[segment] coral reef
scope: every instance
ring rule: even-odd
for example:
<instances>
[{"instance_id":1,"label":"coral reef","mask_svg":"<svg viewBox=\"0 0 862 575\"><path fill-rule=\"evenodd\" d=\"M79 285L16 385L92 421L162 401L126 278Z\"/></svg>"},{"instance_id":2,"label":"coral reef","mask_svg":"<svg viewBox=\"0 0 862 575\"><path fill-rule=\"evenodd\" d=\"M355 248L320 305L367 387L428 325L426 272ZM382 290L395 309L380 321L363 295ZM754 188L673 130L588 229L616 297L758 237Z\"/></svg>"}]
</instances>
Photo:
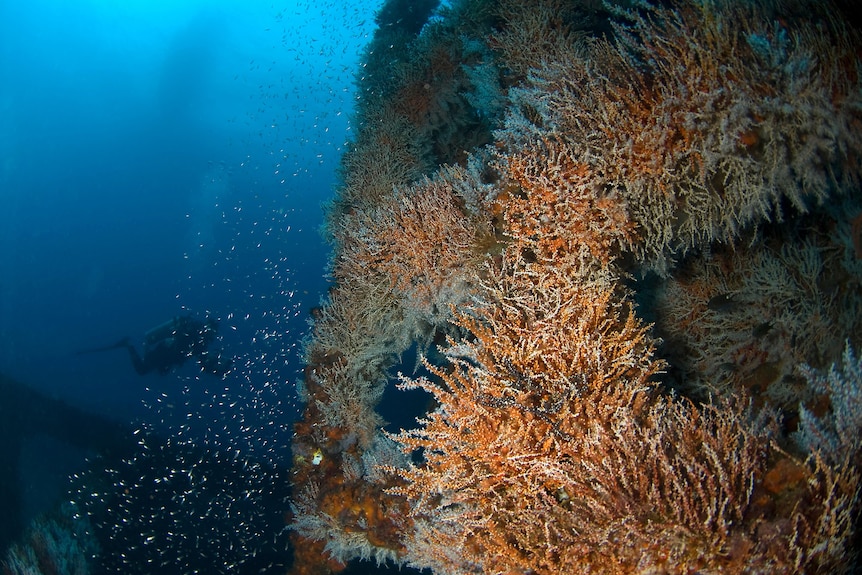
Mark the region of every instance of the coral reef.
<instances>
[{"instance_id":1,"label":"coral reef","mask_svg":"<svg viewBox=\"0 0 862 575\"><path fill-rule=\"evenodd\" d=\"M524 144L550 131L562 133L594 174L595 183L613 190L626 200L642 236L636 252L644 264L661 270L694 247L715 241L732 242L742 230L769 219L780 219L788 208L803 212L823 202L828 195L852 189L859 179L860 131L859 69L851 34L833 15L824 14L817 24L796 23L790 30L753 3L711 1L682 3L672 9L639 2L636 9L614 8L615 43L592 38L576 44L532 71L528 81L513 94L513 103L532 112L533 120L517 109L507 128L514 145Z\"/></svg>"},{"instance_id":2,"label":"coral reef","mask_svg":"<svg viewBox=\"0 0 862 575\"><path fill-rule=\"evenodd\" d=\"M54 512L34 520L28 529L23 540L11 546L0 564L0 571L6 575L38 575L45 574L88 575L92 569L93 559L100 551L89 519L71 504L66 503Z\"/></svg>"},{"instance_id":3,"label":"coral reef","mask_svg":"<svg viewBox=\"0 0 862 575\"><path fill-rule=\"evenodd\" d=\"M569 0L462 0L442 8L423 25L380 28L359 79L358 133L342 164L342 186L328 213L327 231L333 243L332 290L314 317L301 396L306 406L294 438L293 573L334 573L356 558L452 573L839 573L853 569L860 502L860 367L852 349L860 349L860 172L862 168L862 41L835 4L807 2L703 0L593 2ZM427 392L434 401L412 429L388 433L376 408L391 385ZM401 358L413 348L425 356L411 375ZM388 22L403 6L393 1L381 11Z\"/></svg>"}]
</instances>

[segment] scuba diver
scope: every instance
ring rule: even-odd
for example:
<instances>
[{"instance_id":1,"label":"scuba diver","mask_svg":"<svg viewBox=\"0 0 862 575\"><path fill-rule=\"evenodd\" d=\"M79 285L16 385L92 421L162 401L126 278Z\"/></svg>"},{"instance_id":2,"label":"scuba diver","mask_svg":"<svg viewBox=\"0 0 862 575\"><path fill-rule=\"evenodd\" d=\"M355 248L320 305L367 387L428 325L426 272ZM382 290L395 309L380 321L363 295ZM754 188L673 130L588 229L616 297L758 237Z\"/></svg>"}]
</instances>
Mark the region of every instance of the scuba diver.
<instances>
[{"instance_id":1,"label":"scuba diver","mask_svg":"<svg viewBox=\"0 0 862 575\"><path fill-rule=\"evenodd\" d=\"M204 371L217 375L224 375L231 369L232 361L221 358L221 353L210 349L210 344L218 338L218 321L208 317L203 323L189 315L175 317L148 331L144 338L143 354L139 354L127 336L113 345L80 351L78 355L120 348L127 348L133 366L136 372L142 375L155 371L164 375L183 365L187 359L194 357Z\"/></svg>"}]
</instances>

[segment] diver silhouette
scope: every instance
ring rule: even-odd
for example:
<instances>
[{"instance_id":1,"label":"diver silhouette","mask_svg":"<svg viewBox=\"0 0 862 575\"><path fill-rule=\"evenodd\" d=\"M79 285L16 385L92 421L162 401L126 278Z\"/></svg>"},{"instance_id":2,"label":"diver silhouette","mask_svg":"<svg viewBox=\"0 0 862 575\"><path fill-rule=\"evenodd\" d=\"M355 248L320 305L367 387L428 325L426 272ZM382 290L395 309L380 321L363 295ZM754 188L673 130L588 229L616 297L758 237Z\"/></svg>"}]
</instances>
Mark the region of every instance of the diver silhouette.
<instances>
[{"instance_id":1,"label":"diver silhouette","mask_svg":"<svg viewBox=\"0 0 862 575\"><path fill-rule=\"evenodd\" d=\"M203 323L190 315L177 316L150 330L145 334L142 354L138 353L128 336L112 345L79 351L78 355L120 348L127 348L133 367L138 374L144 375L154 371L164 376L182 365L190 358L195 358L204 371L217 375L227 374L233 362L221 357L220 351L210 349L211 344L218 338L218 321L208 317Z\"/></svg>"}]
</instances>

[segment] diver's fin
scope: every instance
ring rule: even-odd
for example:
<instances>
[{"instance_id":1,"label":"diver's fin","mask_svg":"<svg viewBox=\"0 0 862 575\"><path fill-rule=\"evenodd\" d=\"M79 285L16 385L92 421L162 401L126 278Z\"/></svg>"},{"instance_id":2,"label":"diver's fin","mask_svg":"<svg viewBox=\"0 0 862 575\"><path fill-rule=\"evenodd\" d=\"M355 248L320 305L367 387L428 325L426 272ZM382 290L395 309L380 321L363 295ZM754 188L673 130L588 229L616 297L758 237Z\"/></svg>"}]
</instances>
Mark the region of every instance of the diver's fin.
<instances>
[{"instance_id":1,"label":"diver's fin","mask_svg":"<svg viewBox=\"0 0 862 575\"><path fill-rule=\"evenodd\" d=\"M130 337L127 336L115 343L107 346L86 349L77 351L75 355L80 355L99 352L112 350L115 349L127 347L130 345Z\"/></svg>"}]
</instances>

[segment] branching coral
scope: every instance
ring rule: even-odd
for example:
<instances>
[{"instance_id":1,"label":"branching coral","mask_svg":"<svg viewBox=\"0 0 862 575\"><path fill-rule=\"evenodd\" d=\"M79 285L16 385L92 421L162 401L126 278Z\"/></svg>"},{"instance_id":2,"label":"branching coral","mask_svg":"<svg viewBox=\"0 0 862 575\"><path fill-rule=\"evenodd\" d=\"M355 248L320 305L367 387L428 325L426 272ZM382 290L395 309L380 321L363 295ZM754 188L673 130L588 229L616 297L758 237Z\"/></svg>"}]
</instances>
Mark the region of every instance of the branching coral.
<instances>
[{"instance_id":1,"label":"branching coral","mask_svg":"<svg viewBox=\"0 0 862 575\"><path fill-rule=\"evenodd\" d=\"M652 342L623 299L614 294L612 276L591 270L513 262L491 278L480 302L456 316L456 322L475 337L475 341L449 343L447 368L429 366L435 379L402 380L402 388L420 387L434 395L439 407L420 422L423 427L396 436L408 451L421 450L424 462L407 468L389 468L407 483L389 490L409 500L414 529L407 537L405 559L413 565L448 572L606 573L719 571L788 573L845 569L849 563L848 535L858 499L858 472L844 463L834 468L820 458L827 455L818 449L805 465L778 448L779 431L774 411L754 409L739 399L700 406L656 395L653 378L663 365L652 356ZM464 550L456 555L438 553L440 548ZM848 385L832 385L843 399Z\"/></svg>"},{"instance_id":2,"label":"branching coral","mask_svg":"<svg viewBox=\"0 0 862 575\"><path fill-rule=\"evenodd\" d=\"M819 373L806 364L800 370L814 391L826 395L830 400L831 405L829 413L820 418L801 406L801 420L797 440L807 451L822 453L825 458L842 463L844 458L859 458L862 454L862 440L859 435L862 428L862 363L856 357L848 342L844 352L841 371L834 363L827 373Z\"/></svg>"},{"instance_id":3,"label":"branching coral","mask_svg":"<svg viewBox=\"0 0 862 575\"><path fill-rule=\"evenodd\" d=\"M516 152L502 158L503 170L510 183L496 200L499 211L505 213L506 231L520 247L529 247L535 257L550 263L571 254L579 254L589 259L598 259L606 264L631 247L635 239L635 226L629 216L626 203L618 197L601 189L589 165L576 155L566 143L550 136L543 142L528 143Z\"/></svg>"},{"instance_id":4,"label":"branching coral","mask_svg":"<svg viewBox=\"0 0 862 575\"><path fill-rule=\"evenodd\" d=\"M317 314L306 350L305 411L294 442L295 532L331 571L355 557L408 564L442 573L835 573L850 567L860 482L855 359L847 353L843 373L795 372L801 362L824 368L859 325L856 184L862 169L862 89L859 36L820 6L811 21L783 15L804 11L806 1L741 3L719 0L637 1L605 5L559 0L530 4L465 0L448 7L392 60L390 77L375 69L376 93L362 96L357 140L343 161L343 183L327 224L334 246L331 295ZM400 376L400 388L426 390L436 402L415 429L384 435L375 407L401 354L412 346L428 351L424 376ZM293 572L306 572L309 558L302 554ZM498 118L493 145L480 149Z\"/></svg>"},{"instance_id":5,"label":"branching coral","mask_svg":"<svg viewBox=\"0 0 862 575\"><path fill-rule=\"evenodd\" d=\"M734 394L743 391L794 414L799 401L815 404L820 393L796 373L797 366L804 361L823 368L838 357L848 334L857 334L862 326L859 312L862 277L853 267L842 266L842 252L853 248L842 246L837 233L810 229L796 229L792 236L760 237L734 249L717 249L690 259L680 273L656 289L655 307L659 317L658 328L679 372L679 382L691 396L703 398L710 394ZM831 221L823 213L815 219L825 223Z\"/></svg>"},{"instance_id":6,"label":"branching coral","mask_svg":"<svg viewBox=\"0 0 862 575\"><path fill-rule=\"evenodd\" d=\"M396 471L408 483L391 491L408 497L420 529L408 537L407 560L417 566L440 565L441 558L428 555L427 541L446 541L464 552L442 572L463 572L476 564L485 572L529 569L538 572L556 572L578 560L573 550L578 538L569 507L576 494L569 476L588 422L607 420L609 414L643 403L650 377L661 365L649 359L650 340L628 306L616 300L608 276L596 270L540 267L514 260L490 275L480 302L457 315L456 322L476 338L474 343L451 341L448 354L452 362L451 370L428 366L440 382L424 379L402 382L402 387L420 387L432 393L441 406L422 421L422 428L396 437L409 450L424 449L424 464Z\"/></svg>"},{"instance_id":7,"label":"branching coral","mask_svg":"<svg viewBox=\"0 0 862 575\"><path fill-rule=\"evenodd\" d=\"M575 3L564 0L541 0L528 4L514 0L504 0L498 3L497 14L504 24L491 36L490 44L513 77L510 81L514 82L525 79L532 69L548 62L559 61L563 54L568 53L577 36L572 30L570 18Z\"/></svg>"},{"instance_id":8,"label":"branching coral","mask_svg":"<svg viewBox=\"0 0 862 575\"><path fill-rule=\"evenodd\" d=\"M468 297L482 254L483 239L491 235L489 214L469 211L468 200L475 210L481 185L469 170L453 167L441 171L432 179L426 179L409 187L395 190L369 208L356 210L342 218L341 264L336 271L339 278L361 282L378 274L386 278L397 299L406 307L429 324L443 324L449 311L448 307Z\"/></svg>"},{"instance_id":9,"label":"branching coral","mask_svg":"<svg viewBox=\"0 0 862 575\"><path fill-rule=\"evenodd\" d=\"M616 42L591 41L562 53L560 58L542 63L531 75L529 84L515 96L521 107L539 115L537 127L518 138L518 111L509 124L518 144L550 127L566 135L578 154L586 160L598 184L615 189L626 199L643 235L638 252L657 269L664 269L668 258L712 240L732 241L744 227L782 217L781 202L785 198L800 212L824 200L835 186L846 191L859 177L861 85L853 50L858 38L836 21L779 25L768 20L754 7L713 1L680 3L673 9L639 3L637 9L615 11L628 22L615 24Z\"/></svg>"},{"instance_id":10,"label":"branching coral","mask_svg":"<svg viewBox=\"0 0 862 575\"><path fill-rule=\"evenodd\" d=\"M379 198L391 192L393 186L407 184L420 178L428 167L426 147L418 137L418 132L403 118L386 109L369 115L361 135L342 159L343 186L331 211L330 220L335 219L356 207L375 203ZM337 240L339 236L336 223L331 223L330 234Z\"/></svg>"},{"instance_id":11,"label":"branching coral","mask_svg":"<svg viewBox=\"0 0 862 575\"><path fill-rule=\"evenodd\" d=\"M28 529L23 540L10 546L0 561L0 571L9 575L49 575L53 574L88 575L92 569L93 558L101 552L99 545L93 534L90 520L70 503L65 503L54 511L34 520Z\"/></svg>"},{"instance_id":12,"label":"branching coral","mask_svg":"<svg viewBox=\"0 0 862 575\"><path fill-rule=\"evenodd\" d=\"M454 320L476 340L449 343L447 368L429 366L435 379L402 380L402 388L420 387L433 394L440 407L421 421L422 427L396 436L408 451L421 450L423 463L390 470L407 481L389 492L407 497L415 530L407 535L405 560L418 567L432 567L441 572L625 573L657 571L680 574L695 571L786 572L846 564L843 556L808 553L829 536L844 551L855 494L856 472L837 471L821 463L799 464L776 447L778 428L773 411L756 412L741 400L701 406L657 395L654 378L663 364L653 357L650 335L614 289L614 277L606 270L515 261L491 276L479 301ZM778 502L789 493L778 469L797 469L812 506L789 508ZM439 547L464 550L458 555L436 553ZM780 545L792 539L798 549Z\"/></svg>"}]
</instances>

